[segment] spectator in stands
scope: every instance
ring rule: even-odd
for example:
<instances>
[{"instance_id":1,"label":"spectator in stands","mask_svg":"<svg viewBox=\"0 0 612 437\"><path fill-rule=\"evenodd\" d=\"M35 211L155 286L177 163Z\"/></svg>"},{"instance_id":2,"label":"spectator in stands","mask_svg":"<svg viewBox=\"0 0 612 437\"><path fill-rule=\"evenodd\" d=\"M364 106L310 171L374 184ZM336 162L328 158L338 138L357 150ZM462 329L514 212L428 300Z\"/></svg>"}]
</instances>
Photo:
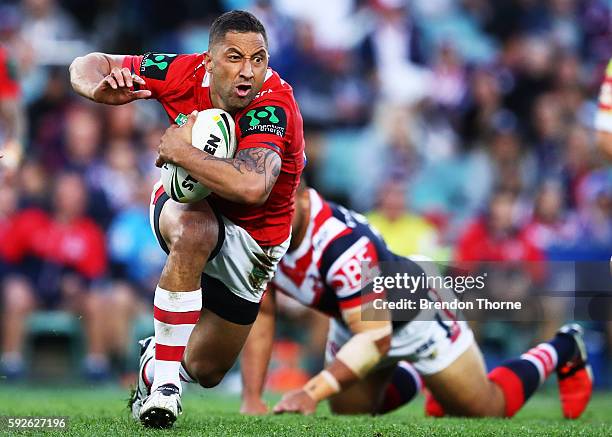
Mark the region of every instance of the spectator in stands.
<instances>
[{"instance_id":1,"label":"spectator in stands","mask_svg":"<svg viewBox=\"0 0 612 437\"><path fill-rule=\"evenodd\" d=\"M103 175L104 162L101 158L102 134L102 126L100 114L98 108L85 104L76 104L69 109L66 117L63 150L64 161L61 165L80 174L84 178L90 197L89 208L88 212L96 222L105 227L110 221L112 214L111 202L105 189L112 188L104 186L105 182Z\"/></svg>"},{"instance_id":2,"label":"spectator in stands","mask_svg":"<svg viewBox=\"0 0 612 437\"><path fill-rule=\"evenodd\" d=\"M380 189L378 196L378 207L367 215L369 221L383 236L389 247L393 252L403 256L422 255L437 259L443 256L439 243L439 236L436 228L421 217L410 213L406 207L406 193L405 184L400 181L387 181Z\"/></svg>"},{"instance_id":3,"label":"spectator in stands","mask_svg":"<svg viewBox=\"0 0 612 437\"><path fill-rule=\"evenodd\" d=\"M523 328L522 337L531 336L531 340L542 338L549 330L551 325L558 329L557 314L546 313L546 307L537 296L532 296L532 291L546 279L546 271L543 263L544 255L526 236L525 229L517 219L518 200L514 192L502 189L495 192L491 198L487 212L481 217L473 221L460 236L454 257L461 267L475 273L486 274L485 288L483 291L489 299L501 301L513 300L523 302L523 309L519 313L508 314L508 319L517 322L530 322L522 325L514 324L515 329ZM481 321L487 321L487 312L480 312L475 314L482 317ZM535 322L540 320L550 321L545 324ZM481 334L486 335L487 330L483 329Z\"/></svg>"},{"instance_id":4,"label":"spectator in stands","mask_svg":"<svg viewBox=\"0 0 612 437\"><path fill-rule=\"evenodd\" d=\"M455 258L459 261L538 261L543 260L543 253L526 237L525 228L518 223L516 216L518 205L516 194L508 190L499 190L493 194L486 213L472 222L459 237Z\"/></svg>"},{"instance_id":5,"label":"spectator in stands","mask_svg":"<svg viewBox=\"0 0 612 437\"><path fill-rule=\"evenodd\" d=\"M537 171L538 176L545 179L557 176L558 177L562 163L562 159L563 141L566 133L564 123L561 117L561 111L560 102L557 96L552 93L546 93L537 98L534 105L531 118L532 128L532 140L537 159L538 168Z\"/></svg>"},{"instance_id":6,"label":"spectator in stands","mask_svg":"<svg viewBox=\"0 0 612 437\"><path fill-rule=\"evenodd\" d=\"M137 195L131 205L116 215L108 230L109 258L112 269L114 288L128 290L130 294L138 296L149 305L152 301L154 289L165 261L165 254L159 245L150 227L149 220L150 184L141 183L138 187Z\"/></svg>"},{"instance_id":7,"label":"spectator in stands","mask_svg":"<svg viewBox=\"0 0 612 437\"><path fill-rule=\"evenodd\" d=\"M609 258L612 241L612 168L605 167L586 174L581 180L576 189L577 209L581 227L581 231L579 235L584 251L591 253L581 258L595 260L605 260Z\"/></svg>"},{"instance_id":8,"label":"spectator in stands","mask_svg":"<svg viewBox=\"0 0 612 437\"><path fill-rule=\"evenodd\" d=\"M431 78L427 70L422 67L426 60L423 52L422 41L422 33L416 21L410 12L405 2L396 0L377 0L372 2L372 10L374 14L374 24L370 32L366 36L359 48L359 53L366 75L376 79L383 99L397 104L410 106L416 103L429 94L431 85Z\"/></svg>"},{"instance_id":9,"label":"spectator in stands","mask_svg":"<svg viewBox=\"0 0 612 437\"><path fill-rule=\"evenodd\" d=\"M526 238L542 251L548 259L565 259L563 253L572 249L577 242L579 233L577 217L572 211L565 208L565 200L562 187L559 183L550 181L541 185L536 198L532 216L525 230Z\"/></svg>"},{"instance_id":10,"label":"spectator in stands","mask_svg":"<svg viewBox=\"0 0 612 437\"><path fill-rule=\"evenodd\" d=\"M18 81L18 72L17 61L10 53L6 37L7 17L0 17L0 158L0 181L8 174L13 175L17 169L22 157L26 123L20 88ZM0 15L10 13L8 6L3 6L0 10ZM8 24L9 34L13 31Z\"/></svg>"},{"instance_id":11,"label":"spectator in stands","mask_svg":"<svg viewBox=\"0 0 612 437\"><path fill-rule=\"evenodd\" d=\"M74 173L64 173L57 178L53 196L53 207L51 214L39 209L28 209L16 213L1 245L4 259L14 267L14 273L5 279L2 291L3 301L2 359L5 375L19 377L24 371L22 349L26 331L27 316L37 309L64 309L83 316L84 329L87 337L87 356L85 362L85 370L88 377L96 379L106 377L109 369L106 353L109 333L106 329L107 313L104 309L113 308L114 317L120 314L122 302L113 302L113 307L109 306L108 299L96 292L96 281L102 279L106 271L106 252L104 235L99 226L84 214L87 203L87 197L82 178Z\"/></svg>"},{"instance_id":12,"label":"spectator in stands","mask_svg":"<svg viewBox=\"0 0 612 437\"><path fill-rule=\"evenodd\" d=\"M503 98L500 87L500 81L492 72L482 68L480 68L472 73L469 93L467 97L466 107L460 124L459 131L462 135L464 148L469 150L480 146L481 147L486 143L486 139L493 131L498 121L504 117L504 113L509 111L503 107Z\"/></svg>"},{"instance_id":13,"label":"spectator in stands","mask_svg":"<svg viewBox=\"0 0 612 437\"><path fill-rule=\"evenodd\" d=\"M18 203L17 191L13 185L7 182L8 183L0 184L0 246L5 241L11 229ZM8 264L4 258L2 253L0 250L0 288L1 286L2 278L5 278L10 272Z\"/></svg>"},{"instance_id":14,"label":"spectator in stands","mask_svg":"<svg viewBox=\"0 0 612 437\"><path fill-rule=\"evenodd\" d=\"M578 203L578 187L585 177L593 170L595 162L594 146L591 141L589 135L586 129L576 124L569 128L562 164L561 174L566 192L566 198L569 205L575 208Z\"/></svg>"}]
</instances>

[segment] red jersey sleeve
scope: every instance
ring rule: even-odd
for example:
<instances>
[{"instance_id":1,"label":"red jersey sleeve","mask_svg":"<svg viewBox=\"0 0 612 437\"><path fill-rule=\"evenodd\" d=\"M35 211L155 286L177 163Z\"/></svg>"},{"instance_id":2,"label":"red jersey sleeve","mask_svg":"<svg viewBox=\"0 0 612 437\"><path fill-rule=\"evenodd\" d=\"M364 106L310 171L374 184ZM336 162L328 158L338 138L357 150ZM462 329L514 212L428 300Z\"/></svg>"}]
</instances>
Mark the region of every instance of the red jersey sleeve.
<instances>
[{"instance_id":1,"label":"red jersey sleeve","mask_svg":"<svg viewBox=\"0 0 612 437\"><path fill-rule=\"evenodd\" d=\"M279 100L265 99L250 107L238 117L237 122L237 151L250 148L257 147L267 148L276 152L283 158L287 147L292 141L294 117L293 111L288 107L290 106Z\"/></svg>"},{"instance_id":2,"label":"red jersey sleeve","mask_svg":"<svg viewBox=\"0 0 612 437\"><path fill-rule=\"evenodd\" d=\"M186 79L192 76L197 67L202 63L202 54L166 54L149 52L143 55L131 56L125 56L122 67L127 68L145 80L146 84L142 85L135 84L134 89L138 90L143 89L150 90L152 94L152 98L159 100L171 100L179 97L187 91L190 85Z\"/></svg>"}]
</instances>

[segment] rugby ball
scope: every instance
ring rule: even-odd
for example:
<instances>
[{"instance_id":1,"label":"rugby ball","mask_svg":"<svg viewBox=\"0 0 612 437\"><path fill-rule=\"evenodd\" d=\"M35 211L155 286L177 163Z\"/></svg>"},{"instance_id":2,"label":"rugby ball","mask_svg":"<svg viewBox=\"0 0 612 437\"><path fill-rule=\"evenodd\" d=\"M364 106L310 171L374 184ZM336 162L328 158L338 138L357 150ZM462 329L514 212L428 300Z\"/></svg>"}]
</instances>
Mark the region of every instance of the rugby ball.
<instances>
[{"instance_id":1,"label":"rugby ball","mask_svg":"<svg viewBox=\"0 0 612 437\"><path fill-rule=\"evenodd\" d=\"M192 145L197 148L218 158L233 158L236 148L235 123L231 116L223 110L214 108L198 112L192 131ZM212 191L186 172L183 168L170 163L165 163L161 170L161 178L165 192L175 201L183 203L191 203L204 199Z\"/></svg>"}]
</instances>

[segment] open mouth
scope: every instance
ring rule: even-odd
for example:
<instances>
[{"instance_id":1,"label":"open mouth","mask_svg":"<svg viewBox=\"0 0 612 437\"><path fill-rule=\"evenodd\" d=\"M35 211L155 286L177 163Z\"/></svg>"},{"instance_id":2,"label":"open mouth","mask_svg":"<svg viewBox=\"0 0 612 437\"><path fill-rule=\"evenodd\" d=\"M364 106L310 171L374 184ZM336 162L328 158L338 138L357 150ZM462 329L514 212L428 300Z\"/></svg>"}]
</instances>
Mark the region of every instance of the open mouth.
<instances>
[{"instance_id":1,"label":"open mouth","mask_svg":"<svg viewBox=\"0 0 612 437\"><path fill-rule=\"evenodd\" d=\"M250 91L252 88L253 87L249 84L242 84L236 86L236 91L239 97L243 97L247 96Z\"/></svg>"}]
</instances>

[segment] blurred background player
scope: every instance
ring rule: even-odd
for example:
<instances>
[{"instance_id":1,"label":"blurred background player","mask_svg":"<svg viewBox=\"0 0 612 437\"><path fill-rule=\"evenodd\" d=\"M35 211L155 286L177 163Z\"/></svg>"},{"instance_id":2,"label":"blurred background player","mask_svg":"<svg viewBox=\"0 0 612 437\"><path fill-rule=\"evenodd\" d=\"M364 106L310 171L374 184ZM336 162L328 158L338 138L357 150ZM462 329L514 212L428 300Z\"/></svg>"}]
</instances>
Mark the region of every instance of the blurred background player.
<instances>
[{"instance_id":1,"label":"blurred background player","mask_svg":"<svg viewBox=\"0 0 612 437\"><path fill-rule=\"evenodd\" d=\"M244 11L232 11L218 17L212 25L207 53L189 55L149 53L142 56L108 55L96 52L76 59L70 67L71 81L76 92L98 103L120 105L140 99L155 98L161 103L171 120L188 119L183 126L168 128L162 137L156 166L168 162L182 167L215 193L203 202L183 205L170 200L159 183L153 188L151 211L152 225L161 247L169 254L154 299L155 341L148 344L155 347L155 377L151 388L141 385L132 402L133 416L147 426L170 428L181 411L179 370L183 362L187 373L205 387L216 386L236 360L256 315L265 286L288 245L295 192L303 166L304 143L301 117L290 86L268 67L268 43L265 28L252 14ZM217 159L191 146L191 129L198 111L215 107L224 109L236 119L238 147L234 158ZM204 307L202 286L205 290Z\"/></svg>"},{"instance_id":2,"label":"blurred background player","mask_svg":"<svg viewBox=\"0 0 612 437\"><path fill-rule=\"evenodd\" d=\"M513 360L508 360L487 375L482 355L466 322L455 319L449 310L419 310L392 320L386 310L367 316L376 306L377 293L368 286L374 278L368 276L367 270L383 276L402 271L416 278L423 273L420 266L409 259L394 254L364 217L323 199L315 190L309 189L302 183L298 194L292 232L292 242L272 281L259 317L245 346L241 369L246 393L257 393L253 398L243 396L243 411L256 414L263 411L261 396L273 340L274 322L274 293L278 291L288 295L332 318L326 349L326 368L299 389L286 393L274 409L275 413L295 412L309 415L315 412L318 402L329 398L332 411L341 414L378 414L388 412L410 401L420 390L423 382L434 397L428 399L427 410L429 415L489 416L512 417L552 372L557 372L562 409L565 417L574 419L580 416L586 407L592 393L592 377L582 337L582 329L577 325L565 325L550 341L540 344ZM411 291L414 302L424 298L434 301L444 300L444 290L423 288ZM432 263L423 269L431 275ZM400 362L408 360L412 365Z\"/></svg>"}]
</instances>

